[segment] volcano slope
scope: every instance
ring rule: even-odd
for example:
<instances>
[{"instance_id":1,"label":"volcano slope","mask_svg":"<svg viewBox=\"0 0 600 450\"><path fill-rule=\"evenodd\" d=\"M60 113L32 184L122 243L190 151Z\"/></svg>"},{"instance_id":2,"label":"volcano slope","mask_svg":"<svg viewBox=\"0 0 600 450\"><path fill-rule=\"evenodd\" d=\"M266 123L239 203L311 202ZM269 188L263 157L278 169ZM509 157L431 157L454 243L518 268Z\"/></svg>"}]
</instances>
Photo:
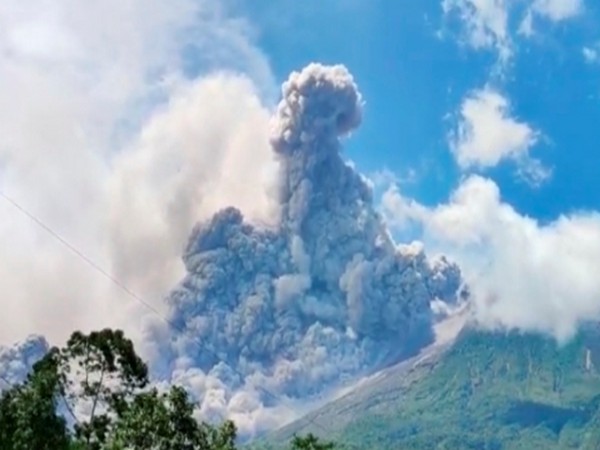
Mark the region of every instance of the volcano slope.
<instances>
[{"instance_id":1,"label":"volcano slope","mask_svg":"<svg viewBox=\"0 0 600 450\"><path fill-rule=\"evenodd\" d=\"M533 334L483 332L473 329L464 329L453 344L431 348L419 356L390 368L366 380L346 395L269 436L256 446L260 448L276 448L295 433L312 433L338 442L349 448L372 449L453 449L503 450L508 449L571 449L600 450L600 327L589 326L565 345L559 345L553 340Z\"/></svg>"}]
</instances>

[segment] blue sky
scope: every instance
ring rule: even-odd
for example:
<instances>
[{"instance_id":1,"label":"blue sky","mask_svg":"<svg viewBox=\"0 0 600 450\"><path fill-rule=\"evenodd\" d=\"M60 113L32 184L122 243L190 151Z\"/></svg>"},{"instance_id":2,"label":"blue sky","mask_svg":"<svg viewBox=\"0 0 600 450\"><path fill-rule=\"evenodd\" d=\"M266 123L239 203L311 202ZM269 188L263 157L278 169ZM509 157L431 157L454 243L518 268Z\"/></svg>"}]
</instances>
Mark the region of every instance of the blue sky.
<instances>
[{"instance_id":1,"label":"blue sky","mask_svg":"<svg viewBox=\"0 0 600 450\"><path fill-rule=\"evenodd\" d=\"M508 28L513 40L513 54L497 76L497 54L494 48L475 49L467 44L462 21L452 14L444 14L440 0L393 2L379 0L372 2L303 2L283 1L278 3L259 1L245 12L258 31L257 43L266 53L278 80L311 61L344 64L351 70L366 100L364 124L347 144L347 153L363 172L371 173L386 168L405 179L409 171L414 172L413 182L402 184L402 191L426 204L434 204L445 200L462 175L450 152L447 138L462 100L470 91L490 85L509 100L511 116L529 124L541 135L529 152L552 170L552 176L535 189L515 175L514 163L504 162L485 172L500 184L503 198L521 212L546 221L575 210L599 208L600 189L589 188L598 185L597 144L600 140L600 106L600 64L587 62L582 50L600 40L598 9L589 1L577 16L555 21L544 17L534 20L534 35L527 37L516 33L525 12L525 7L511 9Z\"/></svg>"}]
</instances>

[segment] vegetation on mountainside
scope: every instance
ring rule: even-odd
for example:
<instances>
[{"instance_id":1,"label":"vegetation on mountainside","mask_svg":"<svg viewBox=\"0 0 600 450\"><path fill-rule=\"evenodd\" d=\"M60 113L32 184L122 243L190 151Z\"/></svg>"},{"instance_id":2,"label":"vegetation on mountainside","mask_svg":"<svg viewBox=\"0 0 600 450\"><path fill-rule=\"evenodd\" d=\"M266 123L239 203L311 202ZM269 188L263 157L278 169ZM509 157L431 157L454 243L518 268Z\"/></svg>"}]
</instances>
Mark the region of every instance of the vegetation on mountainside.
<instances>
[{"instance_id":1,"label":"vegetation on mountainside","mask_svg":"<svg viewBox=\"0 0 600 450\"><path fill-rule=\"evenodd\" d=\"M193 417L194 405L183 388L174 385L165 393L149 387L147 366L136 353L132 342L119 331L108 329L88 334L74 332L64 348L53 348L43 359L36 363L24 382L2 393L0 400L0 450L236 450L236 427L229 420L218 427L199 422ZM322 442L312 434L305 437L294 437L291 443L292 450L326 450L334 448L332 444Z\"/></svg>"},{"instance_id":2,"label":"vegetation on mountainside","mask_svg":"<svg viewBox=\"0 0 600 450\"><path fill-rule=\"evenodd\" d=\"M417 450L421 449L476 450L524 450L539 449L550 450L567 449L600 450L600 342L598 330L587 330L565 345L560 347L553 340L532 334L467 332L433 366L417 369L407 377L414 379L410 384L399 380L367 395L363 393L336 402L312 417L330 431L327 436L353 448ZM304 420L304 425L288 428L288 432L320 431Z\"/></svg>"}]
</instances>

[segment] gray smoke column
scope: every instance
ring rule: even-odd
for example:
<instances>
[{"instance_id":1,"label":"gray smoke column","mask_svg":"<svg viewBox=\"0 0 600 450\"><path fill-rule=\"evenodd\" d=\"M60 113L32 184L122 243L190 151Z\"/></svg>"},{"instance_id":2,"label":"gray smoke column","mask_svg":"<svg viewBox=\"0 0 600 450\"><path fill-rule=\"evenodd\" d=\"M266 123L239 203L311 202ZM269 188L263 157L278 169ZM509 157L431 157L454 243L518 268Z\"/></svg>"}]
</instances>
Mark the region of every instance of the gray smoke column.
<instances>
[{"instance_id":1,"label":"gray smoke column","mask_svg":"<svg viewBox=\"0 0 600 450\"><path fill-rule=\"evenodd\" d=\"M187 275L169 297L171 317L177 329L171 330L170 345L157 344L163 359L155 364L155 371L166 378L187 384L201 402L201 415L210 418L229 416L237 421L243 433L253 433L277 424L281 417L278 404L264 389L290 401L306 399L341 381L352 378L412 354L433 340L431 301L455 302L461 279L459 268L442 258L432 262L420 250L396 245L373 205L372 192L366 180L342 158L340 141L361 123L362 99L346 67L311 64L299 73L293 73L282 89L283 96L273 120L271 145L281 164L278 191L280 218L277 227L266 229L246 222L241 211L233 208L224 209L194 228L183 257Z\"/></svg>"}]
</instances>

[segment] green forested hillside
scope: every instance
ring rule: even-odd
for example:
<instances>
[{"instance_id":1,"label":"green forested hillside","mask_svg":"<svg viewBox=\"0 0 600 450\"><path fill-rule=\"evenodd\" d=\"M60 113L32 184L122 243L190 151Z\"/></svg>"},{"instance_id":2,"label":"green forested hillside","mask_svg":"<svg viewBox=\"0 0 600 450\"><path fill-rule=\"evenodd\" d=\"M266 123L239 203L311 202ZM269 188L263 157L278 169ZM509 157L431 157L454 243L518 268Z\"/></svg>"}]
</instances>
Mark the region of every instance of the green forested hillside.
<instances>
[{"instance_id":1,"label":"green forested hillside","mask_svg":"<svg viewBox=\"0 0 600 450\"><path fill-rule=\"evenodd\" d=\"M289 426L269 438L271 444L282 441L292 433L309 431L335 439L351 448L374 449L476 449L483 450L518 449L575 449L600 450L600 332L590 328L565 345L559 346L552 340L535 335L488 333L471 330L463 333L452 347L444 352L424 358L410 367L388 373L360 387L354 392L328 405L307 418Z\"/></svg>"}]
</instances>

